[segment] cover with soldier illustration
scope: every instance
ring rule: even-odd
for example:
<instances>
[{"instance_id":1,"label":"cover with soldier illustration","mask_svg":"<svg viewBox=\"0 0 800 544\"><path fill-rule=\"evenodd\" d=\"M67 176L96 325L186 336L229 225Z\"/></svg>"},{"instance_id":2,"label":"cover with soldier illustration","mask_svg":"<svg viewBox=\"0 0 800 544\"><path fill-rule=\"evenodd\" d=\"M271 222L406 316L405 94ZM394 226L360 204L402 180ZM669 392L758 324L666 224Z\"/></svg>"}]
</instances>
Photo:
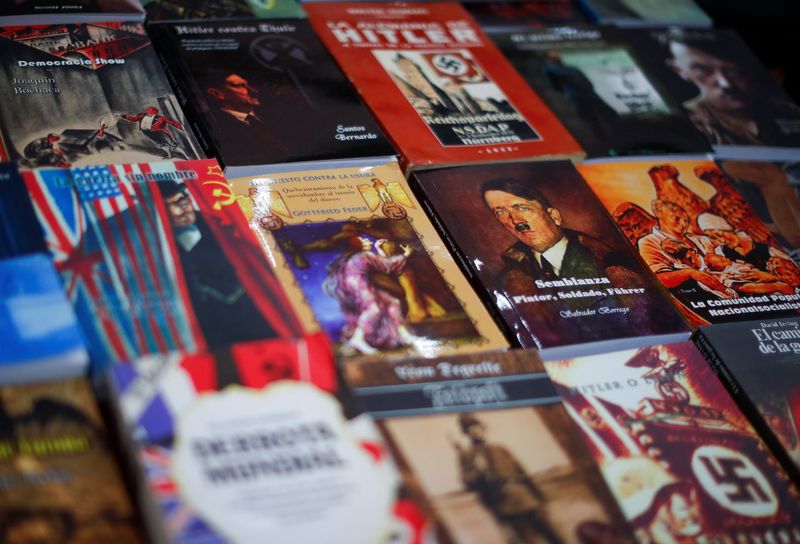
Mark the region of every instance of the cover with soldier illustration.
<instances>
[{"instance_id":1,"label":"cover with soldier illustration","mask_svg":"<svg viewBox=\"0 0 800 544\"><path fill-rule=\"evenodd\" d=\"M657 75L675 99L680 102L687 116L712 145L717 158L749 160L795 160L800 149L800 108L773 78L735 31L726 29L675 28L627 29L621 31L625 39L659 71Z\"/></svg>"},{"instance_id":2,"label":"cover with soldier illustration","mask_svg":"<svg viewBox=\"0 0 800 544\"><path fill-rule=\"evenodd\" d=\"M108 21L143 21L145 14L139 0L6 0L0 6L0 25L56 24L61 23L82 23Z\"/></svg>"},{"instance_id":3,"label":"cover with soldier illustration","mask_svg":"<svg viewBox=\"0 0 800 544\"><path fill-rule=\"evenodd\" d=\"M125 544L139 544L143 538L139 531L137 519L111 448L111 439L105 427L88 382L80 379L75 379L20 386L0 387L0 479L0 541L9 543L56 542L68 544L92 544L102 542Z\"/></svg>"},{"instance_id":4,"label":"cover with soldier illustration","mask_svg":"<svg viewBox=\"0 0 800 544\"><path fill-rule=\"evenodd\" d=\"M501 316L518 343L525 347L538 347L548 358L645 345L660 338L675 341L688 338L688 331L659 288L650 278L591 191L570 162L548 162L466 166L415 173L415 180L431 212L446 234L446 238L485 299Z\"/></svg>"},{"instance_id":5,"label":"cover with soldier illustration","mask_svg":"<svg viewBox=\"0 0 800 544\"><path fill-rule=\"evenodd\" d=\"M305 171L231 180L233 189L252 227L265 247L278 276L293 300L295 309L310 323L316 323L334 341L336 354L347 361L346 366L363 364L368 359L398 358L412 354L431 356L477 351L508 346L503 337L447 251L405 181L395 162L375 167Z\"/></svg>"},{"instance_id":6,"label":"cover with soldier illustration","mask_svg":"<svg viewBox=\"0 0 800 544\"><path fill-rule=\"evenodd\" d=\"M236 20L156 24L149 29L174 83L182 89L182 102L202 138L207 153L218 158L229 178L275 171L267 165L316 161L334 161L341 165L346 162L394 155L394 151L351 85L339 69L306 20L286 19L264 21L242 19Z\"/></svg>"},{"instance_id":7,"label":"cover with soldier illustration","mask_svg":"<svg viewBox=\"0 0 800 544\"><path fill-rule=\"evenodd\" d=\"M99 164L145 162L164 159L183 160L201 158L201 153L141 24L114 22L90 24L59 24L0 28L0 154L21 168L84 166Z\"/></svg>"},{"instance_id":8,"label":"cover with soldier illustration","mask_svg":"<svg viewBox=\"0 0 800 544\"><path fill-rule=\"evenodd\" d=\"M437 540L443 544L463 543L609 542L622 543L631 541L625 522L577 428L569 418L535 351L512 350L507 352L444 358L410 363L417 372L403 385L386 386L399 381L388 376L383 387L356 389L356 394L378 410L374 412L409 486L438 523ZM514 370L514 374L491 376L493 366ZM435 376L425 378L425 369L436 369ZM444 368L465 374L448 373Z\"/></svg>"},{"instance_id":9,"label":"cover with soldier illustration","mask_svg":"<svg viewBox=\"0 0 800 544\"><path fill-rule=\"evenodd\" d=\"M570 131L590 157L671 153L702 153L711 150L705 139L684 115L678 102L674 101L635 50L609 28L587 26L561 26L544 29L492 34L492 39Z\"/></svg>"},{"instance_id":10,"label":"cover with soldier illustration","mask_svg":"<svg viewBox=\"0 0 800 544\"><path fill-rule=\"evenodd\" d=\"M293 338L305 334L298 317L291 312L289 301L264 256L230 190L216 160L202 160L44 170L25 173L24 178L51 253L86 337L96 371L110 363L132 359L147 353L222 347L231 343L270 338Z\"/></svg>"},{"instance_id":11,"label":"cover with soldier illustration","mask_svg":"<svg viewBox=\"0 0 800 544\"><path fill-rule=\"evenodd\" d=\"M189 544L237 542L326 542L332 535L345 535L350 542L423 542L428 524L421 510L403 489L393 459L371 419L353 408L352 400L339 388L334 363L327 350L308 350L295 344L298 354L287 359L287 351L273 341L243 343L213 352L155 354L112 369L112 378L121 415L147 489L143 497L158 508L148 519L154 540Z\"/></svg>"},{"instance_id":12,"label":"cover with soldier illustration","mask_svg":"<svg viewBox=\"0 0 800 544\"><path fill-rule=\"evenodd\" d=\"M311 21L337 60L354 83L401 153L407 167L426 167L443 164L495 161L552 156L580 156L581 149L535 93L531 91L462 7L453 3L441 3L398 6L373 3L314 3L306 6Z\"/></svg>"},{"instance_id":13,"label":"cover with soldier illustration","mask_svg":"<svg viewBox=\"0 0 800 544\"><path fill-rule=\"evenodd\" d=\"M784 318L780 319L720 325L699 328L696 335L697 344L741 408L748 416L778 457L785 462L788 472L798 478L800 468L800 318Z\"/></svg>"},{"instance_id":14,"label":"cover with soldier illustration","mask_svg":"<svg viewBox=\"0 0 800 544\"><path fill-rule=\"evenodd\" d=\"M577 168L655 276L669 292L680 311L692 326L797 315L800 304L800 270L757 215L714 163L706 160L665 160L657 161L592 163L581 165Z\"/></svg>"},{"instance_id":15,"label":"cover with soldier illustration","mask_svg":"<svg viewBox=\"0 0 800 544\"><path fill-rule=\"evenodd\" d=\"M659 345L641 349L545 363L547 373L555 384L572 419L578 424L594 458L639 542L790 542L800 537L800 506L797 489L776 461L693 344L688 342Z\"/></svg>"},{"instance_id":16,"label":"cover with soldier illustration","mask_svg":"<svg viewBox=\"0 0 800 544\"><path fill-rule=\"evenodd\" d=\"M733 185L758 215L759 219L764 223L797 263L800 265L800 161L784 162L744 161L726 160L717 162L725 172Z\"/></svg>"},{"instance_id":17,"label":"cover with soldier illustration","mask_svg":"<svg viewBox=\"0 0 800 544\"><path fill-rule=\"evenodd\" d=\"M305 13L295 0L148 0L142 0L149 22L199 19L221 19L255 17L262 18L305 17Z\"/></svg>"}]
</instances>

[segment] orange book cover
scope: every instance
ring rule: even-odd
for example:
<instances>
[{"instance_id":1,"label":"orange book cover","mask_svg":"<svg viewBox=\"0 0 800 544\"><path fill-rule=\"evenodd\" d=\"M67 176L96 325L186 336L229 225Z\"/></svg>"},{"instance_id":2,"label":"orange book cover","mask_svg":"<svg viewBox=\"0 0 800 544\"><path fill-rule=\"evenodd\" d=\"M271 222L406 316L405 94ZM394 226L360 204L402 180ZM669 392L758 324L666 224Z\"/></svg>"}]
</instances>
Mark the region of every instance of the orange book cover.
<instances>
[{"instance_id":1,"label":"orange book cover","mask_svg":"<svg viewBox=\"0 0 800 544\"><path fill-rule=\"evenodd\" d=\"M406 167L421 168L439 165L527 159L580 157L584 152L557 119L505 59L461 6L454 3L411 4L361 3L314 3L305 6L313 25L342 68L355 85L403 156Z\"/></svg>"},{"instance_id":2,"label":"orange book cover","mask_svg":"<svg viewBox=\"0 0 800 544\"><path fill-rule=\"evenodd\" d=\"M706 160L662 160L596 163L580 165L578 169L647 265L670 294L675 304L692 326L795 316L800 308L800 269L714 163Z\"/></svg>"}]
</instances>

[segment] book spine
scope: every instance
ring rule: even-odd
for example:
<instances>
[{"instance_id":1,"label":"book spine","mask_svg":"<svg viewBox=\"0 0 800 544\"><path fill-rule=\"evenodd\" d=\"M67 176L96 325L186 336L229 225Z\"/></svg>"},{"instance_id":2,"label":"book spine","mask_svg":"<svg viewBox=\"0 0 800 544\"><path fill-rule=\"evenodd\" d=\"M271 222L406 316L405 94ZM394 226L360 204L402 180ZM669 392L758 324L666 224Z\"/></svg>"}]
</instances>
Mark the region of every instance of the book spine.
<instances>
[{"instance_id":1,"label":"book spine","mask_svg":"<svg viewBox=\"0 0 800 544\"><path fill-rule=\"evenodd\" d=\"M747 394L724 363L723 359L714 347L712 343L702 330L697 330L693 336L694 343L704 357L715 374L725 387L735 402L745 415L791 479L800 486L800 469L791 458L770 426L763 418L757 406Z\"/></svg>"},{"instance_id":2,"label":"book spine","mask_svg":"<svg viewBox=\"0 0 800 544\"><path fill-rule=\"evenodd\" d=\"M126 422L122 410L121 398L111 372L94 377L94 388L104 407L103 413L110 439L114 441L118 452L117 459L121 467L128 494L133 497L142 529L153 544L169 544L171 540L165 530L166 525L162 516L157 497L153 494L144 468L141 464L140 448L132 434L132 430Z\"/></svg>"},{"instance_id":3,"label":"book spine","mask_svg":"<svg viewBox=\"0 0 800 544\"><path fill-rule=\"evenodd\" d=\"M214 143L209 130L203 118L189 97L191 92L184 84L191 80L181 68L177 48L168 34L169 30L161 30L159 24L150 24L148 28L148 33L158 57L179 104L183 111L205 155L210 158L216 158L224 169L220 154Z\"/></svg>"},{"instance_id":4,"label":"book spine","mask_svg":"<svg viewBox=\"0 0 800 544\"><path fill-rule=\"evenodd\" d=\"M531 347L529 341L524 343L520 340L521 335L511 327L508 321L496 305L485 285L483 285L467 258L459 248L452 236L442 222L433 205L412 173L409 179L409 184L429 219L445 245L445 249L451 254L473 290L477 295L486 309L500 329L507 341L514 347ZM524 336L531 337L530 333L526 331Z\"/></svg>"}]
</instances>

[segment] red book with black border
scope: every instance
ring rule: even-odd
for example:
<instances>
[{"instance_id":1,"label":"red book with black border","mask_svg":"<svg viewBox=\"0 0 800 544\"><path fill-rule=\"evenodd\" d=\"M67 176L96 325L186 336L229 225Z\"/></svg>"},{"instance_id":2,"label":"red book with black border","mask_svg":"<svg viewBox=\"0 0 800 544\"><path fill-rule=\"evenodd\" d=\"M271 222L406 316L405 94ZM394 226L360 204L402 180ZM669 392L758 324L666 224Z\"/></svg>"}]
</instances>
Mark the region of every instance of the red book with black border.
<instances>
[{"instance_id":1,"label":"red book with black border","mask_svg":"<svg viewBox=\"0 0 800 544\"><path fill-rule=\"evenodd\" d=\"M312 24L402 154L405 169L491 161L555 158L579 158L584 153L567 131L500 53L463 8L456 3L404 4L348 3L315 3L306 6Z\"/></svg>"}]
</instances>

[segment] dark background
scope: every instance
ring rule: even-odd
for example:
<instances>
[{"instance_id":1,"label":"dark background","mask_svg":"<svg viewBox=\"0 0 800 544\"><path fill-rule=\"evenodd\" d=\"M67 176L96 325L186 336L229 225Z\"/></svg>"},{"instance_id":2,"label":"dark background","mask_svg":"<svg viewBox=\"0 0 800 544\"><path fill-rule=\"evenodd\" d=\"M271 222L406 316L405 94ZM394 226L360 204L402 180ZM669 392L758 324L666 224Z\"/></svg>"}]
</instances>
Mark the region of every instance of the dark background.
<instances>
[{"instance_id":1,"label":"dark background","mask_svg":"<svg viewBox=\"0 0 800 544\"><path fill-rule=\"evenodd\" d=\"M800 63L797 59L797 36L800 31L800 3L796 0L695 0L714 21L716 26L735 28L773 75L786 89L796 102L800 102Z\"/></svg>"}]
</instances>

